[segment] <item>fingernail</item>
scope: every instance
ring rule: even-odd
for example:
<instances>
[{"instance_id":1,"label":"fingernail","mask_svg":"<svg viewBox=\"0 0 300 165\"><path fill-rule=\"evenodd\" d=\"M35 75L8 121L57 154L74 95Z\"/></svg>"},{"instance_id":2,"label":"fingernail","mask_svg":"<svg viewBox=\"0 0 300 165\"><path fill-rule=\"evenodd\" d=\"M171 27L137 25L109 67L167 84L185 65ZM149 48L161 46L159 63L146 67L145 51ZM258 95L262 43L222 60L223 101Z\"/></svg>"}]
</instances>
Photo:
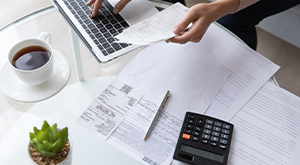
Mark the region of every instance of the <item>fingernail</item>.
<instances>
[{"instance_id":1,"label":"fingernail","mask_svg":"<svg viewBox=\"0 0 300 165\"><path fill-rule=\"evenodd\" d=\"M179 28L176 26L173 30L173 31L175 34L179 33Z\"/></svg>"},{"instance_id":2,"label":"fingernail","mask_svg":"<svg viewBox=\"0 0 300 165\"><path fill-rule=\"evenodd\" d=\"M114 14L118 14L120 12L119 9L115 8L114 7L113 12Z\"/></svg>"}]
</instances>

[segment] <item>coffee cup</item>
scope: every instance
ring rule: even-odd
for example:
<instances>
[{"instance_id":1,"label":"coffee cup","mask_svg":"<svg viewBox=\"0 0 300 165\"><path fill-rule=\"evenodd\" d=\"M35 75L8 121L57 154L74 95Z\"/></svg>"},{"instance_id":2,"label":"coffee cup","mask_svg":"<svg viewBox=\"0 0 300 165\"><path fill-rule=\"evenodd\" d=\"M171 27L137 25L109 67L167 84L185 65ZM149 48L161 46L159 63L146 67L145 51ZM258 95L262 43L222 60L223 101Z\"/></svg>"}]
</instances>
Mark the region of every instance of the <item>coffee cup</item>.
<instances>
[{"instance_id":1,"label":"coffee cup","mask_svg":"<svg viewBox=\"0 0 300 165\"><path fill-rule=\"evenodd\" d=\"M9 52L8 58L11 68L17 77L23 82L29 85L39 85L47 81L51 77L53 70L53 53L52 49L50 45L51 39L51 35L46 32L42 32L38 38L28 39L19 42L12 47Z\"/></svg>"}]
</instances>

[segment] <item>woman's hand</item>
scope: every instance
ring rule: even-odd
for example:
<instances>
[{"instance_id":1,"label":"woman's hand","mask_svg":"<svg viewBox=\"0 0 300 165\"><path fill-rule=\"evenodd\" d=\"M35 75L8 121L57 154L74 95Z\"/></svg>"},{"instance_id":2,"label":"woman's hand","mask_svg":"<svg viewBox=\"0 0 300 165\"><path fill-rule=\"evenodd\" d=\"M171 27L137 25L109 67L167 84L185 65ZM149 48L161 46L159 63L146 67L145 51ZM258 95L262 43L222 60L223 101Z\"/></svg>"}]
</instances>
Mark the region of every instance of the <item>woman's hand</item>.
<instances>
[{"instance_id":1,"label":"woman's hand","mask_svg":"<svg viewBox=\"0 0 300 165\"><path fill-rule=\"evenodd\" d=\"M91 14L92 12L91 16L93 17L96 17L100 7L101 7L102 4L104 0L89 0L86 5L89 6L91 6ZM115 14L118 14L131 0L120 0L115 6L113 10L114 15Z\"/></svg>"},{"instance_id":2,"label":"woman's hand","mask_svg":"<svg viewBox=\"0 0 300 165\"><path fill-rule=\"evenodd\" d=\"M168 40L168 41L176 43L184 44L188 42L199 42L202 38L211 23L217 20L227 14L233 12L238 8L239 4L239 0L221 0L210 3L202 3L195 5L189 9L184 19L180 21L174 29L173 32L178 35L174 37ZM193 25L186 31L187 28L189 24Z\"/></svg>"}]
</instances>

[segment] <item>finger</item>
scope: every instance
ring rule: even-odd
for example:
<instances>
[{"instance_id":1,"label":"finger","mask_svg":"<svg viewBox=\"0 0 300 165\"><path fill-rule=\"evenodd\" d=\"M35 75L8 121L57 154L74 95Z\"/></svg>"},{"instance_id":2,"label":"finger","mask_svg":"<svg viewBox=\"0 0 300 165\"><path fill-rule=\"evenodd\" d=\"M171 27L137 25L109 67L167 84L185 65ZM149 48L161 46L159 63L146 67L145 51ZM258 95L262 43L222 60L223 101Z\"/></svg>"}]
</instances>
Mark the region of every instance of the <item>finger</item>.
<instances>
[{"instance_id":1,"label":"finger","mask_svg":"<svg viewBox=\"0 0 300 165\"><path fill-rule=\"evenodd\" d=\"M210 24L209 22L205 21L206 20L202 17L201 17L196 21L195 21L193 25L192 25L188 31L179 36L177 36L168 41L172 42L179 43L183 44L188 42L190 41L194 42L198 42L200 41L207 30Z\"/></svg>"},{"instance_id":2,"label":"finger","mask_svg":"<svg viewBox=\"0 0 300 165\"><path fill-rule=\"evenodd\" d=\"M93 4L92 13L92 17L96 17L98 13L99 9L101 6L104 0L96 0Z\"/></svg>"},{"instance_id":3,"label":"finger","mask_svg":"<svg viewBox=\"0 0 300 165\"><path fill-rule=\"evenodd\" d=\"M115 6L113 10L114 15L115 14L118 14L131 0L120 0Z\"/></svg>"},{"instance_id":4,"label":"finger","mask_svg":"<svg viewBox=\"0 0 300 165\"><path fill-rule=\"evenodd\" d=\"M185 39L181 36L176 36L167 40L170 42L184 44L188 42L189 41Z\"/></svg>"},{"instance_id":5,"label":"finger","mask_svg":"<svg viewBox=\"0 0 300 165\"><path fill-rule=\"evenodd\" d=\"M96 0L90 0L85 4L88 6L92 5Z\"/></svg>"},{"instance_id":6,"label":"finger","mask_svg":"<svg viewBox=\"0 0 300 165\"><path fill-rule=\"evenodd\" d=\"M193 25L192 28L191 26L187 32L180 33L179 35L178 35L168 40L171 42L180 43L180 44L184 44L190 41L198 35L198 34L194 32L195 30L193 29L195 29Z\"/></svg>"},{"instance_id":7,"label":"finger","mask_svg":"<svg viewBox=\"0 0 300 165\"><path fill-rule=\"evenodd\" d=\"M198 32L197 30L195 35L194 32L189 30L190 31L183 34L184 35L179 35L172 38L168 39L168 41L176 43L184 44L188 42L199 42L202 38L204 34L205 33L198 33Z\"/></svg>"},{"instance_id":8,"label":"finger","mask_svg":"<svg viewBox=\"0 0 300 165\"><path fill-rule=\"evenodd\" d=\"M196 13L192 10L191 11L192 7L187 13L185 17L177 24L173 30L174 33L177 34L183 33L186 28L187 28L189 24L195 21L198 17L197 15L196 17Z\"/></svg>"}]
</instances>

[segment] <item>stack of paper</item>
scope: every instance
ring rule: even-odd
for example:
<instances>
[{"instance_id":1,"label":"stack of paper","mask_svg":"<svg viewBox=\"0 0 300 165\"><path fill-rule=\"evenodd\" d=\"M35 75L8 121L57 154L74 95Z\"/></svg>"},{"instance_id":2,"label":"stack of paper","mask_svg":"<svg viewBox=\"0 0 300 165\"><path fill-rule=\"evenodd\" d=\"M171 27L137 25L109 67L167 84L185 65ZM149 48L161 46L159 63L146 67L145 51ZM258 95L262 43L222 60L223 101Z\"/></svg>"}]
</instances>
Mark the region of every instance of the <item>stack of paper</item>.
<instances>
[{"instance_id":1,"label":"stack of paper","mask_svg":"<svg viewBox=\"0 0 300 165\"><path fill-rule=\"evenodd\" d=\"M187 110L199 113L207 113L224 120L230 120L244 105L265 83L280 67L252 50L222 29L217 24L212 24L204 37L200 43L190 43L183 45L162 42L146 47L119 73L118 78L135 88L145 93L143 99L137 104L111 136L108 138L108 142L124 151L144 163L148 162L162 164L169 164L172 160L172 158L184 115ZM149 123L166 90L170 90L171 96L152 133L147 141L143 141L143 137ZM130 132L135 132L135 139L131 136Z\"/></svg>"}]
</instances>

